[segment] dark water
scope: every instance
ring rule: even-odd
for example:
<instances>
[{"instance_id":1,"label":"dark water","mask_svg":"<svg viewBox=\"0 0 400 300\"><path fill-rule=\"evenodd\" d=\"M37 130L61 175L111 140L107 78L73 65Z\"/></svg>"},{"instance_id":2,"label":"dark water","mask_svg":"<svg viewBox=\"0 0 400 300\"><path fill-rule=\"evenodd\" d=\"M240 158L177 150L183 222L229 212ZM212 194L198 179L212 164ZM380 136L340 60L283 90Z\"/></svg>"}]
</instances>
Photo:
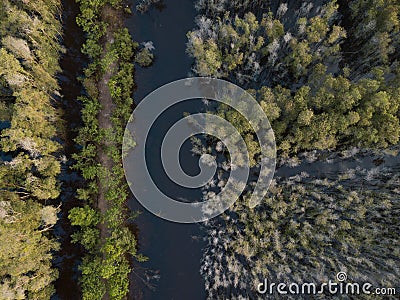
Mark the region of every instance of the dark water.
<instances>
[{"instance_id":1,"label":"dark water","mask_svg":"<svg viewBox=\"0 0 400 300\"><path fill-rule=\"evenodd\" d=\"M205 299L204 282L199 273L202 254L202 249L205 245L202 239L204 233L198 224L179 224L160 219L143 208L135 199L131 199L130 206L133 210L139 210L143 213L137 218L136 223L139 230L139 251L149 257L149 261L136 266L132 275L131 298L144 299ZM155 48L154 52L155 60L152 66L148 68L137 67L135 77L137 89L134 95L136 103L140 102L146 95L155 89L169 82L187 77L190 72L193 61L186 54L186 33L193 28L196 12L192 1L172 0L163 2L163 9L159 10L154 8L144 15L135 13L125 22L135 41L152 41ZM186 103L169 111L163 125L167 127L167 123L174 119L180 119L185 111L194 112L200 110L201 105ZM198 160L191 155L189 144L181 150L181 160L185 162L183 168L191 173L196 173L198 166ZM167 194L174 193L177 186L165 179L157 178L156 180ZM148 148L151 152L151 156L156 157L158 149L157 143L162 137L162 132L156 130L152 136L154 144ZM148 160L150 172L160 169L160 162L157 158ZM195 191L186 191L185 196L199 200L201 193ZM143 282L149 277L154 277L150 282L152 288Z\"/></svg>"},{"instance_id":2,"label":"dark water","mask_svg":"<svg viewBox=\"0 0 400 300\"><path fill-rule=\"evenodd\" d=\"M78 6L74 0L64 0L62 3L64 8L62 17L63 25L63 45L66 51L62 56L60 60L60 65L63 71L58 76L59 83L63 97L60 105L64 113L63 118L65 125L64 135L62 139L63 143L63 150L67 161L62 166L62 172L59 177L61 184L62 191L60 196L61 204L61 211L59 215L59 220L54 229L55 234L58 238L60 243L61 249L57 254L54 264L59 270L59 277L55 284L56 290L56 294L52 299L81 299L81 292L78 284L79 276L78 266L83 252L81 248L78 244L72 244L70 235L73 233L73 229L68 219L68 213L71 208L79 205L79 200L75 198L76 189L83 185L82 178L69 167L72 165L71 155L78 150L73 140L76 137L77 131L81 124L80 111L81 107L76 98L82 93L82 87L77 78L82 75L82 71L85 63L87 61L80 51L84 40L84 36L81 30L76 24L75 19L79 10Z\"/></svg>"}]
</instances>

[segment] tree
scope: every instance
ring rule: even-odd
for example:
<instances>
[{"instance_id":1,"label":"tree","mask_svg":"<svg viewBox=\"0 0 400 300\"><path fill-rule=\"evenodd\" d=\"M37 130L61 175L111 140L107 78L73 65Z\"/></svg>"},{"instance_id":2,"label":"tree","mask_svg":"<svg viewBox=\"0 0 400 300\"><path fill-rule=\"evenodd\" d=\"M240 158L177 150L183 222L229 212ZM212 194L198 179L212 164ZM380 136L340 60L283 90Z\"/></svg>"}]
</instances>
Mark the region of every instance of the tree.
<instances>
[{"instance_id":1,"label":"tree","mask_svg":"<svg viewBox=\"0 0 400 300\"><path fill-rule=\"evenodd\" d=\"M46 200L58 198L59 192L59 185L57 178L61 170L59 161L55 152L62 148L55 138L58 132L58 113L54 107L53 95L57 94L58 86L55 74L60 70L58 63L61 47L59 43L61 25L58 15L60 11L60 3L56 0L16 3L5 0L0 3L0 34L2 38L0 44L0 119L9 121L8 125L0 127L0 151L9 158L0 162L0 280L0 299L49 299L54 292L52 283L57 277L57 270L52 266L53 255L59 247L51 232L52 228L57 221L58 208L49 204Z\"/></svg>"}]
</instances>

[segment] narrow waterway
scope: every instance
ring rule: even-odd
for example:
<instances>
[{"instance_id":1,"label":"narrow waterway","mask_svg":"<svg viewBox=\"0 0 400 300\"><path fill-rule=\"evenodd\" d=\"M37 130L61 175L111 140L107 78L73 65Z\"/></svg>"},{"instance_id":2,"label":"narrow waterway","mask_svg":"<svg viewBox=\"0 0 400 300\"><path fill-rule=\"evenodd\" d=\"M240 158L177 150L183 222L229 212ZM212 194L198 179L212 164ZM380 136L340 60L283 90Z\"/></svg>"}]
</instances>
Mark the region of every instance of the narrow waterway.
<instances>
[{"instance_id":1,"label":"narrow waterway","mask_svg":"<svg viewBox=\"0 0 400 300\"><path fill-rule=\"evenodd\" d=\"M54 265L58 268L59 276L55 284L56 293L51 299L81 299L81 292L79 286L79 272L78 268L83 251L80 245L71 243L71 235L74 229L71 225L68 219L68 211L79 204L79 200L75 198L76 190L83 185L82 178L70 168L73 163L71 156L78 150L74 140L77 134L77 130L81 124L80 109L81 107L77 99L82 92L82 86L77 77L82 76L82 71L86 61L84 56L81 52L81 48L84 40L84 35L81 29L77 25L75 20L79 11L78 4L73 0L62 0L63 10L62 20L63 24L63 44L65 51L60 60L60 65L63 71L58 76L59 83L63 97L61 104L64 113L63 118L65 122L65 129L63 139L63 149L65 156L65 161L62 165L62 172L59 178L62 190L60 198L61 202L61 211L59 215L59 220L54 229L55 234L60 242L60 251L57 253Z\"/></svg>"},{"instance_id":2,"label":"narrow waterway","mask_svg":"<svg viewBox=\"0 0 400 300\"><path fill-rule=\"evenodd\" d=\"M139 210L142 214L135 220L139 231L139 251L150 258L147 263L135 264L135 269L131 276L132 281L131 296L137 299L205 299L204 282L199 272L204 242L202 238L204 233L198 224L179 224L160 219L143 208L135 199L131 199L130 206L132 210ZM193 1L181 0L166 0L160 9L153 8L145 14L135 13L125 22L135 41L152 41L155 48L154 52L155 58L153 65L148 68L137 67L135 77L137 88L134 94L135 102L139 103L146 95L155 89L169 82L187 77L190 73L193 61L186 55L186 33L195 26L194 21L196 14ZM160 173L160 161L157 157L158 145L163 135L163 131L154 131L152 137L154 144L149 147L152 159L148 160L149 168L157 173L153 176L161 176L155 180L167 194L177 194L176 186ZM188 102L179 107L169 110L160 127L168 127L186 111L195 112L201 109L199 105ZM196 173L198 162L190 153L190 146L188 142L181 152L181 159L184 163L183 168L189 172ZM182 197L200 200L202 195L200 191L178 192Z\"/></svg>"}]
</instances>

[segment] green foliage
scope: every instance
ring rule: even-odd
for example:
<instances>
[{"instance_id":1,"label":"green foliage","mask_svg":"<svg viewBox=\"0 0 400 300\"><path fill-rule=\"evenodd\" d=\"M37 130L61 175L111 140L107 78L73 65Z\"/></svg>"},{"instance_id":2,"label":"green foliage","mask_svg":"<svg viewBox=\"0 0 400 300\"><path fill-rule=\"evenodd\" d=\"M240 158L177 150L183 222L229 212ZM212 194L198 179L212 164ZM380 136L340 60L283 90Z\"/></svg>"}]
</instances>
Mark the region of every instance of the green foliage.
<instances>
[{"instance_id":1,"label":"green foliage","mask_svg":"<svg viewBox=\"0 0 400 300\"><path fill-rule=\"evenodd\" d=\"M355 25L345 29L348 31L349 38L345 45L350 50L348 54L345 58L347 64L352 67L352 77L355 78L377 66L384 64L389 66L393 61L389 58L394 57L398 59L399 56L400 42L399 36L400 32L400 5L398 1L394 0L376 0L366 1L355 0L349 1L347 9L349 10L348 23Z\"/></svg>"},{"instance_id":2,"label":"green foliage","mask_svg":"<svg viewBox=\"0 0 400 300\"><path fill-rule=\"evenodd\" d=\"M229 1L202 1L198 4L203 14L197 18L197 28L188 34L188 51L195 59L195 70L199 75L221 77L247 87L259 102L269 119L274 130L280 161L284 162L290 155L290 162L296 163L300 152L321 153L313 150L335 150L362 147L364 156L367 148L385 148L399 143L400 136L399 79L400 6L397 0L348 1L327 1L310 3L295 11L295 1L271 5L266 1ZM399 275L397 264L400 251L397 234L399 228L398 176L395 168L385 175L378 171L381 167L368 170L353 169L341 175L326 173L329 178L314 178L323 171L318 162L310 175L304 172L286 179L287 168L271 184L268 195L261 204L254 208L249 208L250 193L239 199L228 213L209 225L209 247L203 257L202 272L206 282L207 298L213 299L225 295L258 299L259 295L246 288L265 278L275 278L279 281L304 282L326 282L338 272L346 270L354 282L365 280L365 274L374 274L371 278L377 285L396 286ZM245 139L253 166L259 151L255 145L255 136L241 115L221 104L216 113L234 125ZM277 10L270 13L268 5ZM320 151L325 154L331 151Z\"/></svg>"},{"instance_id":3,"label":"green foliage","mask_svg":"<svg viewBox=\"0 0 400 300\"><path fill-rule=\"evenodd\" d=\"M233 20L227 12L222 19L218 19L215 25L217 31L221 32L216 40L212 37L203 37L198 35L194 32L188 32L189 41L188 46L188 52L196 58L196 69L200 76L205 76L209 75L216 76L226 76L232 71L250 63L253 58L253 55L259 51L264 44L264 40L261 36L256 39L250 38L258 35L261 28L260 24L252 13L247 13L243 19L236 16Z\"/></svg>"},{"instance_id":4,"label":"green foliage","mask_svg":"<svg viewBox=\"0 0 400 300\"><path fill-rule=\"evenodd\" d=\"M138 52L135 58L135 60L139 65L143 67L147 67L151 65L153 61L154 57L154 56L148 49L144 48Z\"/></svg>"},{"instance_id":5,"label":"green foliage","mask_svg":"<svg viewBox=\"0 0 400 300\"><path fill-rule=\"evenodd\" d=\"M255 140L255 132L248 121L237 111L232 109L226 105L222 105L219 107L218 114L219 116L225 119L230 123L234 125L240 134L243 138L246 144L249 156L250 166L255 166L258 161L257 156L260 152L260 148L258 144ZM240 166L243 163L240 161L235 161L236 165Z\"/></svg>"},{"instance_id":6,"label":"green foliage","mask_svg":"<svg viewBox=\"0 0 400 300\"><path fill-rule=\"evenodd\" d=\"M211 247L206 250L203 274L208 280L207 287L210 298L215 298L218 290L224 287L224 282L235 285L237 289L232 293L239 294L250 284L262 278L273 278L291 281L301 281L306 279L311 282L325 282L344 268L354 282L362 281L366 274L375 274L368 278L376 284L385 282L386 286L395 287L399 273L395 262L400 252L397 234L398 228L398 212L399 204L396 192L398 185L398 175L395 171L382 177L377 175L372 186L368 186L364 183L358 187L357 180L346 179L344 175L331 174L331 178L322 180L300 175L287 179L277 179L270 188L268 196L256 209L249 209L243 200L237 201L232 211L220 219L224 226L219 223L209 229ZM249 294L249 299L257 296ZM241 287L238 282L244 283Z\"/></svg>"},{"instance_id":7,"label":"green foliage","mask_svg":"<svg viewBox=\"0 0 400 300\"><path fill-rule=\"evenodd\" d=\"M78 242L81 243L84 247L86 250L91 251L97 247L99 236L99 230L96 228L88 227L90 228L85 228L80 231L75 233L71 235L73 244Z\"/></svg>"},{"instance_id":8,"label":"green foliage","mask_svg":"<svg viewBox=\"0 0 400 300\"><path fill-rule=\"evenodd\" d=\"M83 260L81 267L82 275L81 282L83 293L83 299L86 300L102 299L106 291L106 286L104 281L100 276L103 265L101 257L91 256L85 256Z\"/></svg>"},{"instance_id":9,"label":"green foliage","mask_svg":"<svg viewBox=\"0 0 400 300\"><path fill-rule=\"evenodd\" d=\"M70 212L68 217L70 220L72 225L76 226L87 227L95 226L99 223L100 219L98 212L86 204L84 207L76 207L70 210Z\"/></svg>"},{"instance_id":10,"label":"green foliage","mask_svg":"<svg viewBox=\"0 0 400 300\"><path fill-rule=\"evenodd\" d=\"M136 256L136 238L126 225L126 221L129 217L126 202L128 192L121 161L121 146L126 123L131 113L133 102L131 96L134 85L133 76L134 69L132 61L135 56L138 44L132 40L127 29L119 27L119 19L116 24L107 24L120 16L122 1L85 0L80 2L81 13L77 19L79 24L88 35L82 51L90 56L91 63L85 71L84 85L88 95L80 97L83 105L82 112L83 124L75 141L82 146L81 151L73 156L76 161L74 168L80 171L87 183L85 188L78 190L78 197L85 203L85 207L76 207L71 210L69 216L72 225L80 227L72 237L73 242L80 242L88 252L81 264L82 275L81 282L83 298L89 300L102 299L106 293L110 299L125 299L128 292L131 268L128 256ZM104 115L104 100L109 101L109 95L112 99L112 113ZM99 122L100 117L107 117L113 126L105 126L104 122ZM104 78L108 87L108 92L102 87ZM144 258L138 255L138 260Z\"/></svg>"},{"instance_id":11,"label":"green foliage","mask_svg":"<svg viewBox=\"0 0 400 300\"><path fill-rule=\"evenodd\" d=\"M138 46L138 44L132 40L132 39L127 28L121 28L115 32L114 35L115 40L113 44L113 48L117 51L119 58L124 61L128 61L134 56L134 52Z\"/></svg>"},{"instance_id":12,"label":"green foliage","mask_svg":"<svg viewBox=\"0 0 400 300\"><path fill-rule=\"evenodd\" d=\"M22 299L29 294L31 298L44 299L48 299L54 291L52 283L57 277L58 273L52 266L51 262L52 258L52 253L58 249L58 243L51 236L46 234L46 230L50 229L54 224L57 219L56 215L57 209L44 206L33 200L22 200L17 193L1 191L0 196L0 268L1 268L0 275L1 280L0 289L0 295L2 299Z\"/></svg>"},{"instance_id":13,"label":"green foliage","mask_svg":"<svg viewBox=\"0 0 400 300\"><path fill-rule=\"evenodd\" d=\"M382 19L375 6L384 8L383 2L376 2L351 1L350 7L353 12L353 19L360 22L349 36L345 29L337 25L338 21L338 5L336 1L329 1L321 9L319 14L309 17L298 15L294 20L297 24L296 30L286 28L281 12L275 16L271 13L265 14L258 20L252 12L246 12L243 17L233 16L227 13L213 21L202 16L198 22L199 30L188 33L188 53L195 57L196 70L199 75L233 78L242 84L248 83L252 86L256 85L256 90L251 91L258 100L269 118L275 133L278 149L282 155L294 155L303 150L326 149L353 146L382 148L397 144L400 138L400 120L398 77L396 68L397 60L389 67L388 63L388 54L379 53L381 58L374 63L375 68L368 67L370 60L363 56L355 61L365 63L364 68L358 68L369 72L361 76L355 76L348 67L340 68L340 59L348 54L341 52L341 45L348 40L353 43L352 37L358 36L364 45L368 37L374 36L374 43L379 41L379 47L385 48L387 53L395 54L399 33L399 6L392 1L383 1L391 9L384 9L384 14L389 20ZM245 138L253 165L259 149L252 144L255 138L238 114L221 106L218 113L226 118L239 129ZM371 32L360 35L367 22L376 26L376 33L371 27ZM376 58L377 51L372 49L365 51L365 56ZM387 43L377 37L384 34L390 39Z\"/></svg>"},{"instance_id":14,"label":"green foliage","mask_svg":"<svg viewBox=\"0 0 400 300\"><path fill-rule=\"evenodd\" d=\"M265 80L265 75L273 84L283 80L289 83L293 80L297 81L302 77L307 77L309 68L318 63L334 61L339 54L339 44L346 35L345 31L341 27L334 24L334 18L338 7L335 1L329 1L322 9L320 14L308 19L297 14L292 20L297 22L298 28L288 30L284 25L284 20L279 15L275 17L272 12L263 14L261 18L256 17L257 10L244 13L243 18L226 12L221 17L209 19L204 16L198 19L199 29L188 33L188 45L187 50L195 59L195 69L200 76L233 77L237 79L239 83L247 83L252 81Z\"/></svg>"},{"instance_id":15,"label":"green foliage","mask_svg":"<svg viewBox=\"0 0 400 300\"><path fill-rule=\"evenodd\" d=\"M56 0L17 3L5 0L0 5L0 121L8 120L10 124L0 132L0 151L12 158L9 162L0 161L0 299L49 299L54 292L53 283L59 273L52 267L53 253L58 250L58 245L50 231L57 221L58 208L51 206L47 200L58 198L60 191L57 177L62 170L56 153L61 148L56 139L59 133L59 116L55 108L53 95L57 94L59 89L55 74L61 70L58 64L61 47L59 43L60 39L61 23L59 18L60 10L60 2Z\"/></svg>"}]
</instances>

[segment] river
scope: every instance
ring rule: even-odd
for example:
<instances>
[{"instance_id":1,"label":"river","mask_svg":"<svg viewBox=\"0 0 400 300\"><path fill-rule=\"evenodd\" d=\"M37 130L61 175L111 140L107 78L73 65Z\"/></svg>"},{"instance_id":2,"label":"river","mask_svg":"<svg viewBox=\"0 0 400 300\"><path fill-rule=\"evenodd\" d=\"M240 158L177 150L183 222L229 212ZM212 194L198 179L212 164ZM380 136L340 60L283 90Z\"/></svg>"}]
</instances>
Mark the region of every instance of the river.
<instances>
[{"instance_id":1,"label":"river","mask_svg":"<svg viewBox=\"0 0 400 300\"><path fill-rule=\"evenodd\" d=\"M145 210L135 199L131 199L129 204L132 210L142 212L135 222L138 229L139 251L149 257L149 262L136 264L131 276L130 299L205 299L204 283L199 271L202 252L205 243L201 237L205 235L198 224L177 224L160 219ZM77 78L81 76L86 60L80 51L84 38L83 32L76 24L75 19L79 9L74 0L64 0L63 5L64 9L63 13L64 43L66 50L60 62L63 71L58 77L63 97L62 108L67 112L64 118L67 124L64 148L67 161L63 166L63 171L60 177L63 186L61 199L63 203L59 221L55 228L56 235L60 237L61 249L54 263L60 273L56 285L56 294L52 299L81 299L81 294L78 283L79 275L78 267L82 253L81 246L71 243L70 235L73 231L67 218L69 209L79 204L74 196L74 191L82 185L81 178L69 168L72 154L78 150L73 141L80 124L80 105L76 98L82 93L82 87ZM137 88L134 94L135 103L139 102L151 91L171 81L187 77L190 72L193 60L186 55L186 34L194 25L195 11L193 1L165 1L162 10L153 9L143 15L135 12L125 21L135 41L153 41L155 48L155 60L152 66L148 68L137 67L135 77ZM198 168L197 160L190 154L190 143L186 143L183 157L187 162L184 168L190 173L196 173ZM181 118L184 111L194 112L200 110L199 106L187 104L178 109L170 111L167 118L169 122ZM168 180L164 180L166 193L175 192L174 188ZM186 197L201 198L200 191L189 191ZM159 161L153 160L150 169L159 169ZM146 276L154 279L149 281L152 287L143 280ZM162 132L158 132L155 137L162 137Z\"/></svg>"},{"instance_id":2,"label":"river","mask_svg":"<svg viewBox=\"0 0 400 300\"><path fill-rule=\"evenodd\" d=\"M132 281L131 296L137 299L189 299L193 300L205 298L204 282L199 272L202 253L205 243L202 238L204 233L198 224L180 224L171 222L158 218L143 208L133 197L129 203L132 210L138 210L143 213L135 220L138 228L139 251L150 258L147 263L135 264L135 269L131 276ZM125 21L135 41L152 41L155 48L154 52L155 60L151 67L145 68L136 67L135 80L137 88L134 94L135 103L139 103L146 95L155 89L169 82L187 77L190 73L193 61L186 53L186 33L195 26L194 21L196 14L193 1L176 0L163 2L162 9L153 8L145 14L135 13ZM168 111L159 128L168 127L166 123L172 124L174 120L181 118L184 111L195 112L199 110L201 106L188 102L181 106ZM157 158L149 161L149 169L157 172L154 176L161 176L155 181L163 186L163 190L168 194L176 193L176 186L165 178L164 174L159 175L160 162ZM198 162L190 153L190 144L185 143L181 158L186 164L182 167L190 173L196 173ZM158 150L157 144L162 140L163 131L154 131L152 138L155 144L149 148L155 158ZM196 199L202 198L199 191L180 192L180 196ZM146 276L154 278L149 282L154 286L150 288L142 281Z\"/></svg>"},{"instance_id":3,"label":"river","mask_svg":"<svg viewBox=\"0 0 400 300\"><path fill-rule=\"evenodd\" d=\"M82 179L77 172L72 170L71 167L73 162L71 158L72 154L78 151L74 139L81 124L81 119L80 112L81 106L77 98L83 92L81 83L78 81L78 77L82 76L82 72L87 60L81 52L81 48L84 41L84 36L82 31L77 25L75 19L79 11L78 4L73 0L63 0L62 4L64 8L62 18L64 32L63 39L63 45L66 51L61 57L60 61L60 65L63 71L58 75L58 79L61 90L62 97L61 107L65 113L63 117L65 121L65 135L63 138L63 148L66 160L62 165L62 171L59 177L62 186L62 190L60 198L62 203L59 219L54 229L55 233L59 240L61 247L54 264L59 270L59 277L55 283L56 295L51 299L81 299L81 292L79 286L79 272L78 268L83 251L81 245L71 243L71 235L77 228L72 228L68 218L68 213L71 208L79 205L80 201L75 198L76 189L82 187L83 183Z\"/></svg>"}]
</instances>

